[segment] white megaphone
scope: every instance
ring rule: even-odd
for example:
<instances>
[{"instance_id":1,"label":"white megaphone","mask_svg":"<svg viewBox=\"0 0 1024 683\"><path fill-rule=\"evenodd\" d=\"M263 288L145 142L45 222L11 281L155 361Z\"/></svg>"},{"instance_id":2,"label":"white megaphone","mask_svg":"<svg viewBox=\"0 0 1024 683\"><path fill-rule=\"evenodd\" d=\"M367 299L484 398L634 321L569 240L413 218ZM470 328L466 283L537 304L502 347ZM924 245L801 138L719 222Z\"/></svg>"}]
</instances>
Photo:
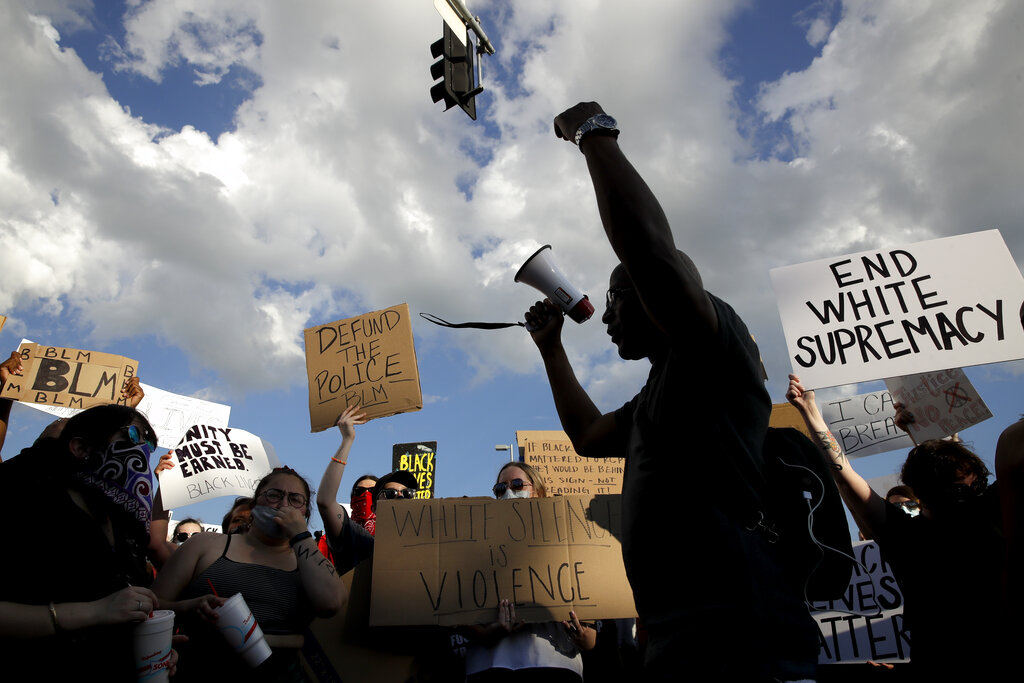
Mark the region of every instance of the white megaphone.
<instances>
[{"instance_id":1,"label":"white megaphone","mask_svg":"<svg viewBox=\"0 0 1024 683\"><path fill-rule=\"evenodd\" d=\"M553 261L550 245L545 245L535 252L516 273L514 281L528 284L545 294L548 298L562 309L564 313L577 323L583 323L591 317L595 310L588 297L571 284Z\"/></svg>"}]
</instances>

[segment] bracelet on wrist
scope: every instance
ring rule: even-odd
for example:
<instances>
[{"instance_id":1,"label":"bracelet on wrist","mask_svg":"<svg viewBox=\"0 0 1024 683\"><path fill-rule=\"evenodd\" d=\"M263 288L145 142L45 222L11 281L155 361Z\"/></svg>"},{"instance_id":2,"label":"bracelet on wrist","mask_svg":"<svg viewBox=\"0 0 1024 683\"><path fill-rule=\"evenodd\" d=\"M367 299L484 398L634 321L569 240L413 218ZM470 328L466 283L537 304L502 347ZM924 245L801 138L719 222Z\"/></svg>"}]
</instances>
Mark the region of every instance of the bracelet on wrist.
<instances>
[{"instance_id":1,"label":"bracelet on wrist","mask_svg":"<svg viewBox=\"0 0 1024 683\"><path fill-rule=\"evenodd\" d=\"M339 459L335 457L332 457L331 460L336 463L343 465L347 465L347 461L344 461Z\"/></svg>"},{"instance_id":2,"label":"bracelet on wrist","mask_svg":"<svg viewBox=\"0 0 1024 683\"><path fill-rule=\"evenodd\" d=\"M299 543L304 540L308 538L312 538L312 534L307 530L294 535L289 541L289 546L293 548Z\"/></svg>"},{"instance_id":3,"label":"bracelet on wrist","mask_svg":"<svg viewBox=\"0 0 1024 683\"><path fill-rule=\"evenodd\" d=\"M55 635L62 632L61 628L58 621L54 603L51 601L48 605L48 609L51 621L54 628Z\"/></svg>"}]
</instances>

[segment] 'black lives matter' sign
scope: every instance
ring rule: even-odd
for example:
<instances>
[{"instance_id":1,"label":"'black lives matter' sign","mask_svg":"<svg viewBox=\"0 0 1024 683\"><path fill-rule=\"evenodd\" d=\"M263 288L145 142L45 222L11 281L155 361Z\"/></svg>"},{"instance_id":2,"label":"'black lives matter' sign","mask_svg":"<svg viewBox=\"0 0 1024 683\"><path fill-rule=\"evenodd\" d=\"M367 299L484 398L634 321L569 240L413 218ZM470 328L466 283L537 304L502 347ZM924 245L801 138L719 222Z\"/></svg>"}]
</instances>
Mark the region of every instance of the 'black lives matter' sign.
<instances>
[{"instance_id":1,"label":"'black lives matter' sign","mask_svg":"<svg viewBox=\"0 0 1024 683\"><path fill-rule=\"evenodd\" d=\"M805 386L819 388L936 370L1024 358L1024 334L1019 315L1024 296L1024 280L998 231L990 230L778 268L771 271L792 365Z\"/></svg>"}]
</instances>

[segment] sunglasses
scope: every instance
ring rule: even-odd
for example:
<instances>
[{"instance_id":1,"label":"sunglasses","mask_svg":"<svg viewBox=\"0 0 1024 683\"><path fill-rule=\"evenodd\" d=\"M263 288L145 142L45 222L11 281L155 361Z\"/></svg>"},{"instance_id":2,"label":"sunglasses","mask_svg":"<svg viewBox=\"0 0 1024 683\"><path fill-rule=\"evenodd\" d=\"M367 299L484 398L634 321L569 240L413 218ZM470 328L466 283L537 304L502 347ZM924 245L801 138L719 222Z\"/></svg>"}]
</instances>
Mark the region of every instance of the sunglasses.
<instances>
[{"instance_id":1,"label":"sunglasses","mask_svg":"<svg viewBox=\"0 0 1024 683\"><path fill-rule=\"evenodd\" d=\"M120 431L127 435L129 441L134 445L148 445L152 451L157 448L156 436L152 434L144 434L142 430L136 425L129 425Z\"/></svg>"},{"instance_id":2,"label":"sunglasses","mask_svg":"<svg viewBox=\"0 0 1024 683\"><path fill-rule=\"evenodd\" d=\"M179 532L174 535L174 540L178 543L182 543L184 542L193 535L195 535L202 532Z\"/></svg>"},{"instance_id":3,"label":"sunglasses","mask_svg":"<svg viewBox=\"0 0 1024 683\"><path fill-rule=\"evenodd\" d=\"M411 488L405 488L403 489L384 489L380 492L379 497L387 500L402 499L412 499L417 491Z\"/></svg>"},{"instance_id":4,"label":"sunglasses","mask_svg":"<svg viewBox=\"0 0 1024 683\"><path fill-rule=\"evenodd\" d=\"M495 496L500 498L509 489L515 492L519 492L525 487L532 487L533 485L529 482L519 478L516 478L507 483L503 482L496 483L492 488L492 490Z\"/></svg>"},{"instance_id":5,"label":"sunglasses","mask_svg":"<svg viewBox=\"0 0 1024 683\"><path fill-rule=\"evenodd\" d=\"M353 492L353 496L363 495L368 492L372 492L375 487L372 486L368 487L355 487Z\"/></svg>"}]
</instances>

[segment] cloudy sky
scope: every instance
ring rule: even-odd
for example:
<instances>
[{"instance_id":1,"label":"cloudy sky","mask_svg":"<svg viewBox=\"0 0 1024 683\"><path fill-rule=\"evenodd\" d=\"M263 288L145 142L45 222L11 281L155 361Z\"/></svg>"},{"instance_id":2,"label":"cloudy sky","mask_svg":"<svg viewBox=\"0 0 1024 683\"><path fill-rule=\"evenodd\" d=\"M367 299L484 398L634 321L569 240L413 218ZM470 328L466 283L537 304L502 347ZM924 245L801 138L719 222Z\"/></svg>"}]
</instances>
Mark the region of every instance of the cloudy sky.
<instances>
[{"instance_id":1,"label":"cloudy sky","mask_svg":"<svg viewBox=\"0 0 1024 683\"><path fill-rule=\"evenodd\" d=\"M774 401L782 401L789 364L768 271L776 266L985 229L1000 229L1019 267L1024 257L1021 141L1024 137L1024 4L1007 0L748 2L704 0L470 2L497 51L484 60L485 93L477 98L478 122L430 102L430 43L440 36L442 22L428 0L390 2L203 0L13 0L0 4L0 313L9 317L0 342L12 350L23 337L54 345L108 351L139 359L142 380L164 389L232 404L232 426L261 434L316 484L337 443L336 431L309 435L302 328L399 303L452 320L517 320L537 294L511 280L520 263L540 245L550 244L567 275L599 301L615 259L604 238L582 156L551 133L553 116L580 100L597 100L621 122L621 144L663 203L678 244L699 264L707 287L735 305L761 344ZM418 321L414 328L426 407L420 412L378 420L360 429L349 473L389 470L392 442L438 440L440 495L485 495L502 458L493 445L512 442L515 430L559 428L535 349L523 331L453 332ZM618 361L599 320L566 329L567 346L583 381L603 410L618 407L641 386L648 367ZM1020 414L1020 362L969 371L996 418L966 434L989 457L998 431ZM44 418L16 405L6 456L32 441ZM221 505L198 511L213 522ZM893 468L880 460L869 475Z\"/></svg>"}]
</instances>

